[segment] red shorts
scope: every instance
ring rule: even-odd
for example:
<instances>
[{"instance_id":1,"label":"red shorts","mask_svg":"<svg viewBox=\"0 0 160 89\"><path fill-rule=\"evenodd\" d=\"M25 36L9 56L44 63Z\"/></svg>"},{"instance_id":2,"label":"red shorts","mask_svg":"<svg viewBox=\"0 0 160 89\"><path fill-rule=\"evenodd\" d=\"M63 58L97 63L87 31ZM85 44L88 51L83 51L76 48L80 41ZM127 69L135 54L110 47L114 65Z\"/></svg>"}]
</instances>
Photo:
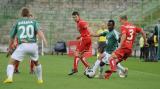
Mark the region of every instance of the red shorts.
<instances>
[{"instance_id":1,"label":"red shorts","mask_svg":"<svg viewBox=\"0 0 160 89\"><path fill-rule=\"evenodd\" d=\"M89 51L89 50L91 46L91 38L89 37L82 37L80 41L77 46L76 50L80 52L84 52Z\"/></svg>"},{"instance_id":2,"label":"red shorts","mask_svg":"<svg viewBox=\"0 0 160 89\"><path fill-rule=\"evenodd\" d=\"M119 61L125 60L131 55L132 51L131 49L120 48L114 51L114 52L117 57Z\"/></svg>"}]
</instances>

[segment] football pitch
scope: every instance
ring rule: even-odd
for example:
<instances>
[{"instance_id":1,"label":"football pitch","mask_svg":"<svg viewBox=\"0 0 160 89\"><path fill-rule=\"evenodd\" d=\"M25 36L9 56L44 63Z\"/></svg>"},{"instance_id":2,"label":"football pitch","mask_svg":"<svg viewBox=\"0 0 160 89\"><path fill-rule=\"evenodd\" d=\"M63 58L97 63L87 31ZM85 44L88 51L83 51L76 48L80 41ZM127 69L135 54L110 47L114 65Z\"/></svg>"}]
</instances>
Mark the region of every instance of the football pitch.
<instances>
[{"instance_id":1,"label":"football pitch","mask_svg":"<svg viewBox=\"0 0 160 89\"><path fill-rule=\"evenodd\" d=\"M6 69L8 61L8 60L5 56L7 55L5 54L0 54L0 89L160 89L160 62L140 62L138 58L132 58L134 57L129 58L126 62L123 62L123 65L129 68L128 78L120 78L116 75L118 74L113 74L111 78L109 80L99 79L93 78L95 79L89 79L85 76L83 74L83 68L82 63L79 63L79 71L77 74L70 76L67 75L72 67L73 59L74 58L69 57L66 55L63 56L59 55L47 55L40 57L40 61L42 65L43 69L43 77L44 83L42 84L37 84L37 77L33 74L34 75L29 74L29 60L24 60L20 65L20 73L18 74L14 74L14 82L11 84L3 84L3 81L6 77ZM95 58L97 57L93 57L88 59L88 60L92 65L95 60L97 60Z\"/></svg>"}]
</instances>

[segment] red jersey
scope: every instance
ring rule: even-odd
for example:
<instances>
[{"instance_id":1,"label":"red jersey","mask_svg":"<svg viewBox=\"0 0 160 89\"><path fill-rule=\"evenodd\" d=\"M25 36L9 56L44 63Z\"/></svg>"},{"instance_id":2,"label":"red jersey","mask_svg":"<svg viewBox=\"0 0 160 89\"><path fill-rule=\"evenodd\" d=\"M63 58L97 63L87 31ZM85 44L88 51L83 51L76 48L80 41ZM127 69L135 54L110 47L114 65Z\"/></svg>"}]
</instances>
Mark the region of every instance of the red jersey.
<instances>
[{"instance_id":1,"label":"red jersey","mask_svg":"<svg viewBox=\"0 0 160 89\"><path fill-rule=\"evenodd\" d=\"M88 23L80 19L77 23L77 28L81 35L81 37L89 37L90 36L90 32L89 32L87 27Z\"/></svg>"},{"instance_id":2,"label":"red jersey","mask_svg":"<svg viewBox=\"0 0 160 89\"><path fill-rule=\"evenodd\" d=\"M124 34L126 34L126 38L122 44L122 48L132 49L133 44L137 33L141 32L142 29L140 28L138 28L130 23L126 23L122 25L121 26L120 28L122 36Z\"/></svg>"}]
</instances>

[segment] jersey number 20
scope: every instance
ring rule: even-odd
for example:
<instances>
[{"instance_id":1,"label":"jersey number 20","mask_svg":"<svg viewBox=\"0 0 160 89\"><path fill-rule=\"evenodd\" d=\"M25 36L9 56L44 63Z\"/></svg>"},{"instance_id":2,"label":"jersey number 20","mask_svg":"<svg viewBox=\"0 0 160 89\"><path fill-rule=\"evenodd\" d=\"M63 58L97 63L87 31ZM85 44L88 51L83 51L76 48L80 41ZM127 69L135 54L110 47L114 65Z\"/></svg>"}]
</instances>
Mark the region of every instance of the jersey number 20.
<instances>
[{"instance_id":1,"label":"jersey number 20","mask_svg":"<svg viewBox=\"0 0 160 89\"><path fill-rule=\"evenodd\" d=\"M27 25L29 26L24 27L26 26L21 26L20 25L19 30L22 30L22 33L20 34L20 38L24 39L25 38L33 38L34 36L34 29L33 25Z\"/></svg>"}]
</instances>

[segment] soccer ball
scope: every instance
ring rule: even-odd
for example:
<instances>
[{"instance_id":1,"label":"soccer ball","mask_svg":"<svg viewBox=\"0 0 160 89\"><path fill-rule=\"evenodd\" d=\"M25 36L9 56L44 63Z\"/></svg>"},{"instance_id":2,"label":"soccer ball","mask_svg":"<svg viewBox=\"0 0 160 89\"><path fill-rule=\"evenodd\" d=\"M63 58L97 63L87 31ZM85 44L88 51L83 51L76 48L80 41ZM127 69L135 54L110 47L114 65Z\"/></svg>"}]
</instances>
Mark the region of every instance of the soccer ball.
<instances>
[{"instance_id":1,"label":"soccer ball","mask_svg":"<svg viewBox=\"0 0 160 89\"><path fill-rule=\"evenodd\" d=\"M89 78L93 78L95 75L95 71L92 70L94 69L89 69L87 70L86 71L86 76Z\"/></svg>"},{"instance_id":2,"label":"soccer ball","mask_svg":"<svg viewBox=\"0 0 160 89\"><path fill-rule=\"evenodd\" d=\"M125 78L125 74L121 71L118 71L119 77L121 78Z\"/></svg>"}]
</instances>

